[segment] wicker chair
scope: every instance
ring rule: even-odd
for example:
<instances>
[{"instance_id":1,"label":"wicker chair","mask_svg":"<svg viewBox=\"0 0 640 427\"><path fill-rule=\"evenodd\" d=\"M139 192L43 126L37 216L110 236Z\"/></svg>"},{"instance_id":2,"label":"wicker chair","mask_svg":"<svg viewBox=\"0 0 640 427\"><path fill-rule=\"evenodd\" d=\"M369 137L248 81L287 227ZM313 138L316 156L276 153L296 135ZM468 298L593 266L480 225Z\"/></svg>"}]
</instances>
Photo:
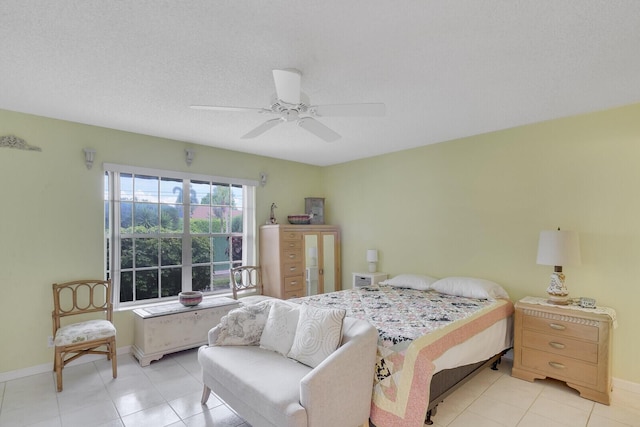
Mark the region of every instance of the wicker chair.
<instances>
[{"instance_id":1,"label":"wicker chair","mask_svg":"<svg viewBox=\"0 0 640 427\"><path fill-rule=\"evenodd\" d=\"M234 299L238 299L238 293L242 291L247 291L254 290L258 296L262 293L262 283L261 270L259 266L241 266L230 269L233 297Z\"/></svg>"},{"instance_id":2,"label":"wicker chair","mask_svg":"<svg viewBox=\"0 0 640 427\"><path fill-rule=\"evenodd\" d=\"M79 280L58 284L53 284L54 309L52 313L55 355L54 360L54 370L56 374L57 390L61 392L63 387L62 376L62 369L70 362L86 354L104 354L111 360L113 378L117 378L116 339L115 341L116 330L112 322L112 314L113 310L111 282L99 280ZM86 320L85 314L103 313L104 319Z\"/></svg>"},{"instance_id":3,"label":"wicker chair","mask_svg":"<svg viewBox=\"0 0 640 427\"><path fill-rule=\"evenodd\" d=\"M234 300L239 298L241 305L246 305L258 303L267 299L273 298L262 294L263 289L262 284L261 268L258 266L240 266L230 270L233 295ZM246 291L255 290L255 293L246 292Z\"/></svg>"}]
</instances>

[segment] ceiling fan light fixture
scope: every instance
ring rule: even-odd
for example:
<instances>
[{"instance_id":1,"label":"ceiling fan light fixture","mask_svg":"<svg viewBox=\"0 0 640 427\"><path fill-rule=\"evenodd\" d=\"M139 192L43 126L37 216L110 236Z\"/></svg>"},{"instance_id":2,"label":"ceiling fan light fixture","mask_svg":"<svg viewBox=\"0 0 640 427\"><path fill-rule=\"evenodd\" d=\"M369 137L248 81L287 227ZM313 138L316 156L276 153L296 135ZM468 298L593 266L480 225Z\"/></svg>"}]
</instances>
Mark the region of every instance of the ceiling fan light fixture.
<instances>
[{"instance_id":1,"label":"ceiling fan light fixture","mask_svg":"<svg viewBox=\"0 0 640 427\"><path fill-rule=\"evenodd\" d=\"M301 89L301 71L294 69L275 69L273 75L276 91L269 108L222 107L218 106L192 105L190 108L204 110L240 112L252 112L265 113L280 116L276 118L268 120L241 137L241 139L256 138L280 123L287 122L295 122L302 128L327 142L332 142L341 138L339 134L317 120L313 117L326 117L380 116L385 115L385 105L380 103L343 104L327 105L311 105L309 98Z\"/></svg>"}]
</instances>

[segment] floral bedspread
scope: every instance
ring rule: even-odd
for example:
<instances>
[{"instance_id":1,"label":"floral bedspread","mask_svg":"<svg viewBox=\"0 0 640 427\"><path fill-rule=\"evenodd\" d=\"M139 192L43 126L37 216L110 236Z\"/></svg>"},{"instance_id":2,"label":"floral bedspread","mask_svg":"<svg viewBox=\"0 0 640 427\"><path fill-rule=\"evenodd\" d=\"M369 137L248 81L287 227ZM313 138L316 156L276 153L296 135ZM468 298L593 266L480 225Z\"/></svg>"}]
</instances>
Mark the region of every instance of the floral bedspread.
<instances>
[{"instance_id":1,"label":"floral bedspread","mask_svg":"<svg viewBox=\"0 0 640 427\"><path fill-rule=\"evenodd\" d=\"M460 343L501 319L510 316L513 311L512 302L504 300L493 301L473 299L443 294L433 291L422 291L380 285L353 289L289 300L298 303L307 302L312 305L321 307L344 308L348 316L366 320L375 326L379 333L378 351L372 402L371 420L377 427L396 426L423 426L429 399L429 386L434 367L432 362L448 349Z\"/></svg>"}]
</instances>

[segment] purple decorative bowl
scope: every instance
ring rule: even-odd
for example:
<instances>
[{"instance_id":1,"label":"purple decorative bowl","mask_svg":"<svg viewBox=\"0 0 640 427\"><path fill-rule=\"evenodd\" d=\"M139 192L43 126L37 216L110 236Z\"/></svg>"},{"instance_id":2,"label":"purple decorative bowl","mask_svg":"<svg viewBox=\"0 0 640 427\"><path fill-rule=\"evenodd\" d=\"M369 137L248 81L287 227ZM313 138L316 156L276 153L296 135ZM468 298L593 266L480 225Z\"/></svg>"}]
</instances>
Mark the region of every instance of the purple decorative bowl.
<instances>
[{"instance_id":1,"label":"purple decorative bowl","mask_svg":"<svg viewBox=\"0 0 640 427\"><path fill-rule=\"evenodd\" d=\"M179 293L179 302L185 306L189 307L198 305L202 301L203 297L203 293L199 291L186 291Z\"/></svg>"},{"instance_id":2,"label":"purple decorative bowl","mask_svg":"<svg viewBox=\"0 0 640 427\"><path fill-rule=\"evenodd\" d=\"M312 216L307 214L305 215L290 215L287 217L290 224L300 225L305 224L310 224Z\"/></svg>"}]
</instances>

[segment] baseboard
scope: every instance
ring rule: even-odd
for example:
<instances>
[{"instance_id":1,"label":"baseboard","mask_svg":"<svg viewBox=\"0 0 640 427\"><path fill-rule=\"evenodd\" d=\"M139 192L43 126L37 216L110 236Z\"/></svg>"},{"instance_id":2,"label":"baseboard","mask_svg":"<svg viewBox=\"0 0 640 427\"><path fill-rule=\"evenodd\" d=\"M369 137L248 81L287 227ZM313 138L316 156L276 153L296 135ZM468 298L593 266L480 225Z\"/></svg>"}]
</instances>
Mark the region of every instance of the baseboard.
<instances>
[{"instance_id":1,"label":"baseboard","mask_svg":"<svg viewBox=\"0 0 640 427\"><path fill-rule=\"evenodd\" d=\"M614 389L618 388L623 390L640 394L640 384L625 380L616 378L612 378L612 385Z\"/></svg>"},{"instance_id":2,"label":"baseboard","mask_svg":"<svg viewBox=\"0 0 640 427\"><path fill-rule=\"evenodd\" d=\"M0 373L0 383L25 377L50 372L48 373L53 373L53 362L51 362L22 369ZM104 358L104 356L98 355L86 355L68 364L67 366L73 366L93 362ZM131 346L126 346L124 347L117 348L117 355L122 355L131 353Z\"/></svg>"}]
</instances>

